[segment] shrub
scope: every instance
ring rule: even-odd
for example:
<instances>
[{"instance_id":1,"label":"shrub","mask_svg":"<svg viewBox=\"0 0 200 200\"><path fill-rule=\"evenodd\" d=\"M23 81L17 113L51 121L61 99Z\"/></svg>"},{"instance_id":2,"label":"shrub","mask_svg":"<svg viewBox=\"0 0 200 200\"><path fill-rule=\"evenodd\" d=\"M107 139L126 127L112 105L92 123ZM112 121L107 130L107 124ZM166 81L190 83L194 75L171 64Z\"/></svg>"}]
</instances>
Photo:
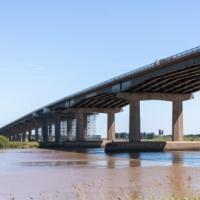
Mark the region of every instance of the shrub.
<instances>
[{"instance_id":1,"label":"shrub","mask_svg":"<svg viewBox=\"0 0 200 200\"><path fill-rule=\"evenodd\" d=\"M39 147L39 143L37 142L9 142L9 146L8 147L12 149L25 149L38 148Z\"/></svg>"},{"instance_id":2,"label":"shrub","mask_svg":"<svg viewBox=\"0 0 200 200\"><path fill-rule=\"evenodd\" d=\"M9 142L7 138L3 136L0 135L0 148L7 148L9 146Z\"/></svg>"}]
</instances>

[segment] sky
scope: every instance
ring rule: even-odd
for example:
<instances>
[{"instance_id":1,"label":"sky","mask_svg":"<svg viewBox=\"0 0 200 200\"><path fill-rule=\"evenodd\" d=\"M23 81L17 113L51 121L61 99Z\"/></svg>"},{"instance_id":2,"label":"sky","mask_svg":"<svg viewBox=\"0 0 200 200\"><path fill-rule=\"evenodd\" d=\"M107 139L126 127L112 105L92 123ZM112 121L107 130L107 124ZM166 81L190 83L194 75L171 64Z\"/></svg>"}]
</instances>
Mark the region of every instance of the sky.
<instances>
[{"instance_id":1,"label":"sky","mask_svg":"<svg viewBox=\"0 0 200 200\"><path fill-rule=\"evenodd\" d=\"M200 16L199 10L200 6L200 0L170 0L166 1L154 0L83 0L0 0L0 86L1 90L0 113L0 127L36 109L56 100L92 85L150 63L154 61L200 45L200 30L199 26ZM141 102L141 117L142 131L157 133L159 128L164 129L165 133L171 133L171 124L172 112L171 103L158 101ZM200 133L199 113L200 109L200 93L195 93L195 99L184 103L184 117L185 133ZM128 106L122 113L116 115L116 132L128 131ZM97 119L97 133L106 134L106 115L99 115Z\"/></svg>"}]
</instances>

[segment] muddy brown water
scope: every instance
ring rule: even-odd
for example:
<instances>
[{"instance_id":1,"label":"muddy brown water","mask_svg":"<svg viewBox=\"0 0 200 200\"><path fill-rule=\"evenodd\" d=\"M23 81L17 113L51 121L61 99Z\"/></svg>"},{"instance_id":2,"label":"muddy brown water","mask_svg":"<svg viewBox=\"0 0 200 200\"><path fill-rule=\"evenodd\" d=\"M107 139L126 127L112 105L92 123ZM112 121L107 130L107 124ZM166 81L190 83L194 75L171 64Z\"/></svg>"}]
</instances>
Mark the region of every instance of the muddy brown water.
<instances>
[{"instance_id":1,"label":"muddy brown water","mask_svg":"<svg viewBox=\"0 0 200 200\"><path fill-rule=\"evenodd\" d=\"M200 152L176 152L154 153L110 154L105 154L103 149L93 149L74 152L66 151L33 149L29 150L4 150L0 151L0 200L31 200L74 200L78 199L95 200L125 199L129 200L140 199L160 199L175 196L176 198L186 196L188 197L200 195Z\"/></svg>"}]
</instances>

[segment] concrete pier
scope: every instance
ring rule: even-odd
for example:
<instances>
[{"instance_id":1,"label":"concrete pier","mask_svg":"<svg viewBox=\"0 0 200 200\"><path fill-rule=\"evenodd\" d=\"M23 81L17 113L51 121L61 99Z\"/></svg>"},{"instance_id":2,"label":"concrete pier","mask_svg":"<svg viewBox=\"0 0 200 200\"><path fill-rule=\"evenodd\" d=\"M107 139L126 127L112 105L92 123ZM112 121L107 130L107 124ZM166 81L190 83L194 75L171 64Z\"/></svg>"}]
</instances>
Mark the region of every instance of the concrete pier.
<instances>
[{"instance_id":1,"label":"concrete pier","mask_svg":"<svg viewBox=\"0 0 200 200\"><path fill-rule=\"evenodd\" d=\"M46 121L47 120L44 120L42 126L42 142L45 144L49 143L48 142L48 125Z\"/></svg>"},{"instance_id":2,"label":"concrete pier","mask_svg":"<svg viewBox=\"0 0 200 200\"><path fill-rule=\"evenodd\" d=\"M77 113L76 116L76 141L83 141L85 140L84 129L84 114L82 113Z\"/></svg>"},{"instance_id":3,"label":"concrete pier","mask_svg":"<svg viewBox=\"0 0 200 200\"><path fill-rule=\"evenodd\" d=\"M38 127L36 127L35 130L35 140L38 141L39 140L39 136L38 133L39 135L38 131Z\"/></svg>"},{"instance_id":4,"label":"concrete pier","mask_svg":"<svg viewBox=\"0 0 200 200\"><path fill-rule=\"evenodd\" d=\"M72 121L73 119L68 118L67 121L67 141L72 141L73 140L72 131Z\"/></svg>"},{"instance_id":5,"label":"concrete pier","mask_svg":"<svg viewBox=\"0 0 200 200\"><path fill-rule=\"evenodd\" d=\"M55 142L56 144L60 144L60 138L61 134L60 131L61 133L60 127L61 129L60 125L61 127L60 123L60 119L58 117L55 121Z\"/></svg>"},{"instance_id":6,"label":"concrete pier","mask_svg":"<svg viewBox=\"0 0 200 200\"><path fill-rule=\"evenodd\" d=\"M88 123L88 114L86 113L84 114L83 115L83 129L84 141L87 135Z\"/></svg>"},{"instance_id":7,"label":"concrete pier","mask_svg":"<svg viewBox=\"0 0 200 200\"><path fill-rule=\"evenodd\" d=\"M23 131L22 136L22 140L24 143L27 139L27 137L25 136L27 136L25 131Z\"/></svg>"},{"instance_id":8,"label":"concrete pier","mask_svg":"<svg viewBox=\"0 0 200 200\"><path fill-rule=\"evenodd\" d=\"M32 137L32 129L29 129L28 132L28 141L31 141Z\"/></svg>"},{"instance_id":9,"label":"concrete pier","mask_svg":"<svg viewBox=\"0 0 200 200\"><path fill-rule=\"evenodd\" d=\"M181 101L173 101L173 124L172 128L173 132L173 141L183 141L183 102Z\"/></svg>"},{"instance_id":10,"label":"concrete pier","mask_svg":"<svg viewBox=\"0 0 200 200\"><path fill-rule=\"evenodd\" d=\"M140 101L135 100L131 100L130 103L130 114L129 118L130 116L129 123L129 142L139 142L141 141L140 126Z\"/></svg>"},{"instance_id":11,"label":"concrete pier","mask_svg":"<svg viewBox=\"0 0 200 200\"><path fill-rule=\"evenodd\" d=\"M115 139L115 113L111 112L110 111L107 115L107 140L112 141L116 140Z\"/></svg>"}]
</instances>

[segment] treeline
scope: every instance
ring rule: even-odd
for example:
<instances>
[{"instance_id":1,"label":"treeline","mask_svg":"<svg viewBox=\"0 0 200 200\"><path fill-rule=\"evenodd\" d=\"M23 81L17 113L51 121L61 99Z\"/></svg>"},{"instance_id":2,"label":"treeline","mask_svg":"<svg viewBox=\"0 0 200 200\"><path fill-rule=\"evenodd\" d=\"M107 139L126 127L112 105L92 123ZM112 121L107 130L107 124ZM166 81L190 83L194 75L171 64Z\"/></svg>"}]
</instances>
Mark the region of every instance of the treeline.
<instances>
[{"instance_id":1,"label":"treeline","mask_svg":"<svg viewBox=\"0 0 200 200\"><path fill-rule=\"evenodd\" d=\"M154 140L167 140L165 141L169 140L169 142L172 138L172 135L171 134L169 135L165 135L161 136L157 135L153 132L147 133L148 132L145 132L141 133L141 139ZM189 141L200 141L200 134L188 134L184 135L184 140ZM127 139L129 138L129 134L125 132L121 132L123 133L116 133L116 139Z\"/></svg>"},{"instance_id":2,"label":"treeline","mask_svg":"<svg viewBox=\"0 0 200 200\"><path fill-rule=\"evenodd\" d=\"M141 138L144 139L153 139L155 137L155 133L153 132L148 133L144 132L142 133L141 134ZM116 139L128 139L129 138L129 134L125 132L121 132L123 133L116 133Z\"/></svg>"}]
</instances>

